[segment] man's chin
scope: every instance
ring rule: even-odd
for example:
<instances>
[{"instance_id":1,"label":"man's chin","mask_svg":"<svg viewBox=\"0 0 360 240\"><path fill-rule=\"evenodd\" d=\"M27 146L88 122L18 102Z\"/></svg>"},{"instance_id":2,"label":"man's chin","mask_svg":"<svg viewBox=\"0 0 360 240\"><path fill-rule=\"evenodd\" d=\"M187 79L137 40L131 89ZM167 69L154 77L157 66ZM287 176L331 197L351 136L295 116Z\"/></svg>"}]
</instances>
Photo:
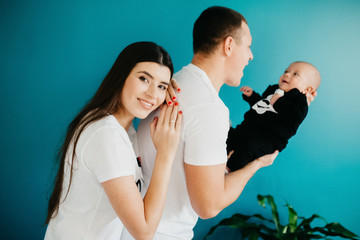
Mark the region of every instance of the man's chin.
<instances>
[{"instance_id":1,"label":"man's chin","mask_svg":"<svg viewBox=\"0 0 360 240\"><path fill-rule=\"evenodd\" d=\"M235 81L237 82L232 82L224 83L227 85L231 87L236 87L240 86L241 81Z\"/></svg>"}]
</instances>

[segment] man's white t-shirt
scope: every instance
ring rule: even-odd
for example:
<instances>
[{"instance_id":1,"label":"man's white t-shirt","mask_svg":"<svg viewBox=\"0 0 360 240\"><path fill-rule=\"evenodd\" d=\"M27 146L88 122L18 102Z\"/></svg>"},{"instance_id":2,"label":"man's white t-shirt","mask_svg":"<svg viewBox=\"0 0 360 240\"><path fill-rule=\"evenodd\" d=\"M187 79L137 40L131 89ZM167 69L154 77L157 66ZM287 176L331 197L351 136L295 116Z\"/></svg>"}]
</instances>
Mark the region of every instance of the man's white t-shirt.
<instances>
[{"instance_id":1,"label":"man's white t-shirt","mask_svg":"<svg viewBox=\"0 0 360 240\"><path fill-rule=\"evenodd\" d=\"M194 236L192 230L196 223L198 218L196 213L192 208L188 194L184 168L184 162L191 165L204 166L221 164L227 162L226 142L229 126L229 111L220 98L217 92L205 72L193 64L190 64L173 76L178 82L181 88L181 92L177 96L180 108L183 112L183 123L179 147L173 164L165 208L156 234L154 239L190 239ZM147 188L151 178L156 152L150 136L150 129L149 125L156 113L153 113L140 122L137 133L138 137L139 154L142 160L142 167L145 184L145 188Z\"/></svg>"},{"instance_id":2,"label":"man's white t-shirt","mask_svg":"<svg viewBox=\"0 0 360 240\"><path fill-rule=\"evenodd\" d=\"M128 134L124 128L117 121L114 116L110 115L87 126L81 134L76 147L76 155L74 159L73 172L72 180L70 190L65 200L63 200L67 191L70 177L70 167L73 144L69 149L66 159L64 175L63 190L58 215L50 221L45 236L45 240L60 239L97 239L119 239L123 230L123 225L117 216L103 188L101 183L114 178L133 175L136 183L140 189L143 182L141 171L136 161L136 157L129 136L136 140L135 130L131 127ZM135 146L137 141L132 141Z\"/></svg>"}]
</instances>

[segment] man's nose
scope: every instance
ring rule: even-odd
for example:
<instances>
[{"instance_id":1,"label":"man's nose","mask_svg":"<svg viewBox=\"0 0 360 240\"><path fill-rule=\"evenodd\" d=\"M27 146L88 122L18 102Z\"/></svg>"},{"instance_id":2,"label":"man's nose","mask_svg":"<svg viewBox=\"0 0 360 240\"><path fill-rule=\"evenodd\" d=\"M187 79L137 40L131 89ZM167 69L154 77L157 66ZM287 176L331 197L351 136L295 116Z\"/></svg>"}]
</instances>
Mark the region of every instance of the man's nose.
<instances>
[{"instance_id":1,"label":"man's nose","mask_svg":"<svg viewBox=\"0 0 360 240\"><path fill-rule=\"evenodd\" d=\"M253 54L251 50L250 49L250 54L249 61L253 60L254 56L253 58Z\"/></svg>"}]
</instances>

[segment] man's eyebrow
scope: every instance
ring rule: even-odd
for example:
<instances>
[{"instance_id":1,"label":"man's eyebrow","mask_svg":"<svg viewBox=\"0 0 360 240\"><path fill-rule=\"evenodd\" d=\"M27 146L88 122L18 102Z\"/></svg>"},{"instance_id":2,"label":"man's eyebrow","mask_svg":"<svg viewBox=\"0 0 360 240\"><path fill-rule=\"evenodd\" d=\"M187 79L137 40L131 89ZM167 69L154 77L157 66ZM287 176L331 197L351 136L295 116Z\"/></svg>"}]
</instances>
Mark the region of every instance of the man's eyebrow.
<instances>
[{"instance_id":1,"label":"man's eyebrow","mask_svg":"<svg viewBox=\"0 0 360 240\"><path fill-rule=\"evenodd\" d=\"M154 79L154 78L151 74L146 71L139 71L136 73L142 73L146 75L152 79ZM161 83L168 86L170 84L167 82L162 81Z\"/></svg>"}]
</instances>

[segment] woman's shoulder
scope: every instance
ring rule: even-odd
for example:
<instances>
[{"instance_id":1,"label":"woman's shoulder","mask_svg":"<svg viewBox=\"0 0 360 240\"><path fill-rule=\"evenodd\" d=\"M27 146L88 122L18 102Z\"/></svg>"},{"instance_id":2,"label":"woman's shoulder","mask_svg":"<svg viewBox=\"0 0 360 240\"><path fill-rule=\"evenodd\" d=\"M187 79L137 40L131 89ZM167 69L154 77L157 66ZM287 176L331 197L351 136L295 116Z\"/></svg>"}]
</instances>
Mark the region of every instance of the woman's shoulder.
<instances>
[{"instance_id":1,"label":"woman's shoulder","mask_svg":"<svg viewBox=\"0 0 360 240\"><path fill-rule=\"evenodd\" d=\"M90 124L87 128L90 128L88 129L94 131L101 130L105 130L109 129L123 133L123 132L126 133L125 129L121 126L114 116L109 114L109 115L106 116Z\"/></svg>"},{"instance_id":2,"label":"woman's shoulder","mask_svg":"<svg viewBox=\"0 0 360 240\"><path fill-rule=\"evenodd\" d=\"M79 140L85 141L84 142L84 143L89 141L90 139L94 139L96 142L96 139L102 139L104 140L109 139L110 141L115 138L119 138L123 139L123 141L127 142L129 137L127 133L123 127L119 124L115 117L111 115L107 115L101 119L94 122L87 126L82 133Z\"/></svg>"}]
</instances>

